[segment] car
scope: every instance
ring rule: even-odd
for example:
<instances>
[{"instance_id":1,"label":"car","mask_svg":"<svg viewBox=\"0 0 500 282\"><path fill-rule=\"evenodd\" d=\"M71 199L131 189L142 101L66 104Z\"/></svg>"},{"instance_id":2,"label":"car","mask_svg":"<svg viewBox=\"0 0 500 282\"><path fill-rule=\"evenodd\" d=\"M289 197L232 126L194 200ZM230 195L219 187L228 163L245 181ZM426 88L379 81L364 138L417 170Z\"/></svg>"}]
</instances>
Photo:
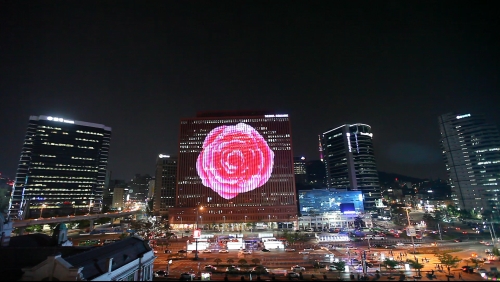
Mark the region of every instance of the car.
<instances>
[{"instance_id":1,"label":"car","mask_svg":"<svg viewBox=\"0 0 500 282\"><path fill-rule=\"evenodd\" d=\"M398 246L404 246L404 243L399 242L395 245Z\"/></svg>"},{"instance_id":2,"label":"car","mask_svg":"<svg viewBox=\"0 0 500 282\"><path fill-rule=\"evenodd\" d=\"M295 252L295 249L291 248L287 248L286 247L285 252Z\"/></svg>"},{"instance_id":3,"label":"car","mask_svg":"<svg viewBox=\"0 0 500 282\"><path fill-rule=\"evenodd\" d=\"M169 250L164 250L165 255L166 254L170 254L172 252Z\"/></svg>"},{"instance_id":4,"label":"car","mask_svg":"<svg viewBox=\"0 0 500 282\"><path fill-rule=\"evenodd\" d=\"M332 271L337 271L336 267L333 265L329 265L325 267L325 270Z\"/></svg>"},{"instance_id":5,"label":"car","mask_svg":"<svg viewBox=\"0 0 500 282\"><path fill-rule=\"evenodd\" d=\"M236 272L240 271L240 268L233 265L230 266L229 265L226 269L226 272Z\"/></svg>"},{"instance_id":6,"label":"car","mask_svg":"<svg viewBox=\"0 0 500 282\"><path fill-rule=\"evenodd\" d=\"M228 253L230 252L226 249L221 249L220 248L219 253Z\"/></svg>"},{"instance_id":7,"label":"car","mask_svg":"<svg viewBox=\"0 0 500 282\"><path fill-rule=\"evenodd\" d=\"M299 254L308 254L311 252L307 251L299 251Z\"/></svg>"},{"instance_id":8,"label":"car","mask_svg":"<svg viewBox=\"0 0 500 282\"><path fill-rule=\"evenodd\" d=\"M461 241L463 240L458 238L453 241L458 243L459 242L463 242Z\"/></svg>"},{"instance_id":9,"label":"car","mask_svg":"<svg viewBox=\"0 0 500 282\"><path fill-rule=\"evenodd\" d=\"M461 268L463 272L469 273L473 273L474 269L473 267L469 266L462 266L462 268Z\"/></svg>"},{"instance_id":10,"label":"car","mask_svg":"<svg viewBox=\"0 0 500 282\"><path fill-rule=\"evenodd\" d=\"M205 253L209 253L213 252L209 249L206 249L201 252Z\"/></svg>"},{"instance_id":11,"label":"car","mask_svg":"<svg viewBox=\"0 0 500 282\"><path fill-rule=\"evenodd\" d=\"M487 273L488 271L486 269L482 268L480 269L478 269L478 273L482 274L483 273Z\"/></svg>"},{"instance_id":12,"label":"car","mask_svg":"<svg viewBox=\"0 0 500 282\"><path fill-rule=\"evenodd\" d=\"M296 278L298 278L296 279L300 278L300 274L295 272L290 272L286 273L286 275L289 279Z\"/></svg>"},{"instance_id":13,"label":"car","mask_svg":"<svg viewBox=\"0 0 500 282\"><path fill-rule=\"evenodd\" d=\"M291 269L292 271L297 272L305 271L305 268L298 265L294 265L296 266L292 266Z\"/></svg>"},{"instance_id":14,"label":"car","mask_svg":"<svg viewBox=\"0 0 500 282\"><path fill-rule=\"evenodd\" d=\"M199 253L201 252L198 250L192 250L191 253L196 253L194 254Z\"/></svg>"},{"instance_id":15,"label":"car","mask_svg":"<svg viewBox=\"0 0 500 282\"><path fill-rule=\"evenodd\" d=\"M241 251L243 253L241 254L247 255L252 254L252 251L250 250L245 250Z\"/></svg>"},{"instance_id":16,"label":"car","mask_svg":"<svg viewBox=\"0 0 500 282\"><path fill-rule=\"evenodd\" d=\"M217 269L217 267L211 265L207 265L204 267L205 271L216 271Z\"/></svg>"},{"instance_id":17,"label":"car","mask_svg":"<svg viewBox=\"0 0 500 282\"><path fill-rule=\"evenodd\" d=\"M187 253L187 251L185 250L179 250L178 253L183 254Z\"/></svg>"},{"instance_id":18,"label":"car","mask_svg":"<svg viewBox=\"0 0 500 282\"><path fill-rule=\"evenodd\" d=\"M159 270L155 272L154 275L156 277L163 277L168 276L167 272L163 270Z\"/></svg>"},{"instance_id":19,"label":"car","mask_svg":"<svg viewBox=\"0 0 500 282\"><path fill-rule=\"evenodd\" d=\"M270 250L264 248L263 250L262 248L262 252L270 252Z\"/></svg>"},{"instance_id":20,"label":"car","mask_svg":"<svg viewBox=\"0 0 500 282\"><path fill-rule=\"evenodd\" d=\"M481 244L483 244L487 241L482 240L478 242Z\"/></svg>"},{"instance_id":21,"label":"car","mask_svg":"<svg viewBox=\"0 0 500 282\"><path fill-rule=\"evenodd\" d=\"M196 275L193 273L189 273L185 272L187 273L182 273L180 276L180 280L183 281L191 281L196 279Z\"/></svg>"},{"instance_id":22,"label":"car","mask_svg":"<svg viewBox=\"0 0 500 282\"><path fill-rule=\"evenodd\" d=\"M268 273L268 269L264 266L260 265L261 266L257 266L252 269L252 273L259 274L266 274Z\"/></svg>"},{"instance_id":23,"label":"car","mask_svg":"<svg viewBox=\"0 0 500 282\"><path fill-rule=\"evenodd\" d=\"M314 251L314 249L312 248L305 248L304 251Z\"/></svg>"}]
</instances>

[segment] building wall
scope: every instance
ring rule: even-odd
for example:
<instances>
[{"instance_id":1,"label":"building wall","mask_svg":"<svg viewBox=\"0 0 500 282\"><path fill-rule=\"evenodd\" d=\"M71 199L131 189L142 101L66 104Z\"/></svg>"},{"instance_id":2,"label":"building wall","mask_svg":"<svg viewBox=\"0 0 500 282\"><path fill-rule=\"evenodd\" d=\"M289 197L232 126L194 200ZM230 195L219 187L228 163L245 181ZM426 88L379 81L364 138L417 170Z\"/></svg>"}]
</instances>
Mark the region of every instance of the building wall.
<instances>
[{"instance_id":1,"label":"building wall","mask_svg":"<svg viewBox=\"0 0 500 282\"><path fill-rule=\"evenodd\" d=\"M9 213L12 218L38 218L44 204L43 213L49 215L53 214L64 215L73 214L75 209L87 209L91 205L95 211L100 211L102 207L102 199L106 178L109 146L110 142L111 128L103 125L80 121L68 120L60 118L40 115L30 117L24 142L11 199Z\"/></svg>"},{"instance_id":2,"label":"building wall","mask_svg":"<svg viewBox=\"0 0 500 282\"><path fill-rule=\"evenodd\" d=\"M443 115L438 118L441 137L441 145L443 152L443 157L449 177L452 188L452 197L455 204L462 209L473 211L480 213L486 210L495 211L498 209L500 170L500 135L497 127L488 123L482 115L448 113Z\"/></svg>"},{"instance_id":3,"label":"building wall","mask_svg":"<svg viewBox=\"0 0 500 282\"><path fill-rule=\"evenodd\" d=\"M273 221L287 221L297 216L290 121L288 115L277 115L261 112L233 112L229 113L202 113L195 118L181 119L179 147L176 198L175 208L169 211L170 223L177 223L183 220L184 224L196 222L196 207L201 206L205 207L198 211L205 222L215 223L232 222L242 222L245 218L247 222L259 222L271 216Z\"/></svg>"},{"instance_id":4,"label":"building wall","mask_svg":"<svg viewBox=\"0 0 500 282\"><path fill-rule=\"evenodd\" d=\"M373 147L371 127L369 125L357 123L358 124L347 124L328 131L322 134L321 139L328 187L331 188L353 190L358 190L362 191L364 198L364 210L376 209L376 201L381 198L379 181Z\"/></svg>"},{"instance_id":5,"label":"building wall","mask_svg":"<svg viewBox=\"0 0 500 282\"><path fill-rule=\"evenodd\" d=\"M128 188L120 187L115 187L114 189L112 206L115 208L123 209L125 207L126 195L128 192Z\"/></svg>"},{"instance_id":6,"label":"building wall","mask_svg":"<svg viewBox=\"0 0 500 282\"><path fill-rule=\"evenodd\" d=\"M161 154L157 157L156 166L156 170L155 193L154 199L153 208L155 215L166 215L169 209L175 206L176 189L177 177L177 166L178 160L176 156L172 156Z\"/></svg>"}]
</instances>

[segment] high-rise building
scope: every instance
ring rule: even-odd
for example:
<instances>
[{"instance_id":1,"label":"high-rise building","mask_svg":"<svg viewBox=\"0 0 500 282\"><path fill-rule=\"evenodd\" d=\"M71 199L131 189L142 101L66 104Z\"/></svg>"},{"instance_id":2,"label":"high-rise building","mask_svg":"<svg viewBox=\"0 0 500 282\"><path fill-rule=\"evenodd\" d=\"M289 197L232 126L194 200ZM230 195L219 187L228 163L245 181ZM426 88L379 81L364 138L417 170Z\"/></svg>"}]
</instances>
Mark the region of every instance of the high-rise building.
<instances>
[{"instance_id":1,"label":"high-rise building","mask_svg":"<svg viewBox=\"0 0 500 282\"><path fill-rule=\"evenodd\" d=\"M326 171L327 184L328 188L354 190L360 190L364 198L364 210L371 210L375 208L381 197L379 180L373 148L371 127L365 124L357 123L355 124L346 124L324 132L321 136L321 144Z\"/></svg>"},{"instance_id":2,"label":"high-rise building","mask_svg":"<svg viewBox=\"0 0 500 282\"><path fill-rule=\"evenodd\" d=\"M498 129L495 125L488 123L482 115L448 113L438 117L441 136L441 145L448 175L452 190L452 199L459 208L481 214L487 211L492 212L498 217L498 209L500 173L500 135Z\"/></svg>"},{"instance_id":3,"label":"high-rise building","mask_svg":"<svg viewBox=\"0 0 500 282\"><path fill-rule=\"evenodd\" d=\"M176 198L175 208L169 209L170 224L192 224L198 222L201 228L204 224L226 224L230 225L261 222L275 226L281 222L293 222L297 220L297 206L295 188L290 119L287 114L276 114L265 112L210 112L198 113L196 117L181 119L180 126Z\"/></svg>"},{"instance_id":4,"label":"high-rise building","mask_svg":"<svg viewBox=\"0 0 500 282\"><path fill-rule=\"evenodd\" d=\"M11 198L9 213L12 218L22 219L40 217L41 213L49 215L67 215L72 214L76 211L88 211L92 209L99 212L102 208L102 198L105 185L110 142L111 128L101 124L71 120L55 117L41 115L30 117Z\"/></svg>"},{"instance_id":5,"label":"high-rise building","mask_svg":"<svg viewBox=\"0 0 500 282\"><path fill-rule=\"evenodd\" d=\"M163 154L159 154L157 158L156 165L156 178L154 190L155 191L154 195L153 210L155 215L159 215L163 216L167 214L169 209L174 207L175 205L177 170L177 157Z\"/></svg>"},{"instance_id":6,"label":"high-rise building","mask_svg":"<svg viewBox=\"0 0 500 282\"><path fill-rule=\"evenodd\" d=\"M297 183L305 184L307 182L306 163L306 158L302 156L303 157L294 157L294 172L296 184Z\"/></svg>"},{"instance_id":7,"label":"high-rise building","mask_svg":"<svg viewBox=\"0 0 500 282\"><path fill-rule=\"evenodd\" d=\"M148 174L143 174L145 175L137 174L136 174L134 178L130 180L128 184L129 192L129 200L132 202L145 203L148 193L149 185L149 181L153 178Z\"/></svg>"}]
</instances>

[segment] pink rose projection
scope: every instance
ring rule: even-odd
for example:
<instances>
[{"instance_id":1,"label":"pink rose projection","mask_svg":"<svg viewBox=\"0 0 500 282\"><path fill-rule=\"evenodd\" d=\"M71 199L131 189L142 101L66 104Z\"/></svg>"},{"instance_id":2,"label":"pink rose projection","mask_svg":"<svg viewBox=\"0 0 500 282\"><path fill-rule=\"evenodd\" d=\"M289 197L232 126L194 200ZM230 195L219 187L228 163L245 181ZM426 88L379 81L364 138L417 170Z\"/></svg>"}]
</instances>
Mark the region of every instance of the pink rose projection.
<instances>
[{"instance_id":1,"label":"pink rose projection","mask_svg":"<svg viewBox=\"0 0 500 282\"><path fill-rule=\"evenodd\" d=\"M240 193L248 192L260 187L268 181L271 175L273 167L274 154L264 139L254 128L247 124L243 123L239 123L234 126L221 126L214 129L208 134L204 141L202 151L198 157L196 166L198 174L202 180L203 185L210 188L226 199L231 199L235 197Z\"/></svg>"}]
</instances>

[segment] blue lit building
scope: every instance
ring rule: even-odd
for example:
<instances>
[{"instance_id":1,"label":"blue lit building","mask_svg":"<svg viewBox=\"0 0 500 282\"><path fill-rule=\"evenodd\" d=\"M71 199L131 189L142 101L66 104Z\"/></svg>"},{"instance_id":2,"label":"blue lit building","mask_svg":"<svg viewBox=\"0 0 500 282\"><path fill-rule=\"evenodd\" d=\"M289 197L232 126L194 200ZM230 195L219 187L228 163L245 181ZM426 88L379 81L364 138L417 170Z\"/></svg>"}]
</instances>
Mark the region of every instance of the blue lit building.
<instances>
[{"instance_id":1,"label":"blue lit building","mask_svg":"<svg viewBox=\"0 0 500 282\"><path fill-rule=\"evenodd\" d=\"M363 213L364 211L362 191L358 190L352 191L332 189L333 188L324 188L326 189L298 190L299 206L300 212L302 215L307 214L319 214L335 212L348 213Z\"/></svg>"}]
</instances>

